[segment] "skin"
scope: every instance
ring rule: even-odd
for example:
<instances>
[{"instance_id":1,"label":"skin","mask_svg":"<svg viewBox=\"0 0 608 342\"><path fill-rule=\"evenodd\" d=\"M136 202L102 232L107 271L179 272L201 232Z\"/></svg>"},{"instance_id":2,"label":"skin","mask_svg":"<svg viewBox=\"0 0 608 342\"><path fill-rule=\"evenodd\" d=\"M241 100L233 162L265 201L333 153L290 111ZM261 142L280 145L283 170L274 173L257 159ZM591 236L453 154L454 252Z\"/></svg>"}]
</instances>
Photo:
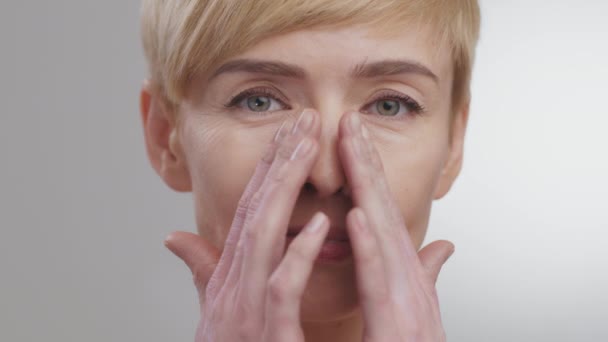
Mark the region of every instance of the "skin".
<instances>
[{"instance_id":1,"label":"skin","mask_svg":"<svg viewBox=\"0 0 608 342\"><path fill-rule=\"evenodd\" d=\"M196 76L176 113L169 113L153 83L145 82L141 94L141 112L148 155L154 169L173 190L193 192L199 235L177 231L167 238L166 245L190 267L199 291L202 318L196 341L218 340L269 341L414 341L442 341L444 337L435 285L440 268L455 249L449 241L435 241L419 251L425 236L432 202L446 195L461 169L464 137L468 115L468 103L451 114L452 58L444 47L432 46L429 32L422 30L400 30L396 36L377 36L367 26L311 29L267 38L230 61L245 59L281 62L299 67L306 75L297 78L241 71ZM385 60L412 60L429 69L438 79L413 72L362 78L350 77L353 66ZM348 232L354 257L338 263L314 262L329 227ZM243 99L235 109L224 106L234 95L251 88L272 90L249 96L277 96L266 113L252 111ZM426 109L419 116L403 102L397 116L383 116L378 109L376 100L393 100L393 94L407 95ZM285 252L285 237L288 226L311 225L313 220L319 228L316 233L300 233ZM312 118L309 129L292 129L306 117ZM302 154L301 141L310 142L310 152ZM291 159L297 149L300 155Z\"/></svg>"}]
</instances>

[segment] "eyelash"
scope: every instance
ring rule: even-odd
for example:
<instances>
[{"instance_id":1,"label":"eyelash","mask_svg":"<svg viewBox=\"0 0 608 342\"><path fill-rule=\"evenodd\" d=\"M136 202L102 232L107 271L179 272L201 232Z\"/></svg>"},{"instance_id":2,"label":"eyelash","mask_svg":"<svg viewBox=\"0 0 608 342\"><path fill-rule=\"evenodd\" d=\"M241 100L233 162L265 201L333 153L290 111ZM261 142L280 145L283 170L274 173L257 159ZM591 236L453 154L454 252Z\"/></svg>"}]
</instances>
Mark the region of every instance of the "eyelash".
<instances>
[{"instance_id":1,"label":"eyelash","mask_svg":"<svg viewBox=\"0 0 608 342\"><path fill-rule=\"evenodd\" d=\"M389 100L396 101L406 106L407 109L413 113L413 115L421 115L426 113L426 107L420 104L409 96L393 91L382 91L363 107L366 108L382 100ZM252 96L262 96L271 98L287 108L285 110L291 109L282 98L282 96L277 95L273 90L266 88L251 88L253 89L248 89L232 97L224 106L227 108L232 109L238 107L242 101ZM384 119L391 120L395 120L399 118L388 116L380 116Z\"/></svg>"},{"instance_id":2,"label":"eyelash","mask_svg":"<svg viewBox=\"0 0 608 342\"><path fill-rule=\"evenodd\" d=\"M412 98L410 96L393 91L385 90L377 95L369 102L363 107L365 108L369 107L380 101L385 100L396 101L402 104L415 116L422 115L426 113L426 107L420 104ZM382 119L393 120L398 120L400 117L386 116L381 116Z\"/></svg>"},{"instance_id":3,"label":"eyelash","mask_svg":"<svg viewBox=\"0 0 608 342\"><path fill-rule=\"evenodd\" d=\"M262 96L271 98L277 101L282 105L286 107L286 110L292 109L285 102L287 101L280 99L283 97L276 94L273 90L266 88L251 88L253 89L248 89L232 97L224 106L227 108L235 108L244 100L252 96Z\"/></svg>"}]
</instances>

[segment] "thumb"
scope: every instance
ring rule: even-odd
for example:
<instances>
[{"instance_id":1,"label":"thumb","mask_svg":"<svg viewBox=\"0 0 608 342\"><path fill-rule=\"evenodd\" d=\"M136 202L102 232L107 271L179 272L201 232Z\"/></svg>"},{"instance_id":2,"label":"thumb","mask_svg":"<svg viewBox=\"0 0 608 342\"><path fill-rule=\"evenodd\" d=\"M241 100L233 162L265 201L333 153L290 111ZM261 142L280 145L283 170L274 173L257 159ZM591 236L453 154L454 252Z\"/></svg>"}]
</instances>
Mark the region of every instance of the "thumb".
<instances>
[{"instance_id":1,"label":"thumb","mask_svg":"<svg viewBox=\"0 0 608 342\"><path fill-rule=\"evenodd\" d=\"M185 263L190 270L193 276L195 284L200 294L205 289L212 275L219 260L221 254L219 250L209 242L196 234L185 232L173 232L164 241L165 246Z\"/></svg>"},{"instance_id":2,"label":"thumb","mask_svg":"<svg viewBox=\"0 0 608 342\"><path fill-rule=\"evenodd\" d=\"M433 284L435 284L442 267L448 259L454 252L455 248L453 243L445 240L439 240L431 243L418 252L419 258L423 266L427 271L431 278Z\"/></svg>"}]
</instances>

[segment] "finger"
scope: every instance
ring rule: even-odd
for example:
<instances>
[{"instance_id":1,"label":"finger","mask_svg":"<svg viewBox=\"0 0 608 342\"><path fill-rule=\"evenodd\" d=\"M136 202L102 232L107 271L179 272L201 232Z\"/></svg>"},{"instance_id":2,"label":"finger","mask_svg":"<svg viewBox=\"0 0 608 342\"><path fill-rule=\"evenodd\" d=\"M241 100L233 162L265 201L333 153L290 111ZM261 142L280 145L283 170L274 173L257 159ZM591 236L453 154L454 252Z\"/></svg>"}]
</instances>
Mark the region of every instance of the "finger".
<instances>
[{"instance_id":1,"label":"finger","mask_svg":"<svg viewBox=\"0 0 608 342\"><path fill-rule=\"evenodd\" d=\"M165 240L165 246L185 263L192 273L195 285L200 294L202 294L208 282L216 267L220 254L219 250L206 240L195 234L187 232L172 232Z\"/></svg>"},{"instance_id":2,"label":"finger","mask_svg":"<svg viewBox=\"0 0 608 342\"><path fill-rule=\"evenodd\" d=\"M436 284L437 279L442 267L454 252L455 248L451 242L443 240L439 240L431 243L418 252L421 263L427 272L433 284Z\"/></svg>"},{"instance_id":3,"label":"finger","mask_svg":"<svg viewBox=\"0 0 608 342\"><path fill-rule=\"evenodd\" d=\"M390 310L391 306L391 297L388 285L387 280L384 262L379 250L378 242L375 235L370 231L369 224L364 211L361 208L355 207L348 214L346 220L349 237L352 245L354 258L358 292L362 308L366 335L373 339L385 332L385 327L389 326L393 321L393 316Z\"/></svg>"},{"instance_id":4,"label":"finger","mask_svg":"<svg viewBox=\"0 0 608 342\"><path fill-rule=\"evenodd\" d=\"M316 260L329 229L329 220L325 214L317 213L291 243L283 260L273 273L268 282L266 301L266 320L270 341L288 341L299 335L303 337L300 322L300 307L301 299L306 287Z\"/></svg>"},{"instance_id":5,"label":"finger","mask_svg":"<svg viewBox=\"0 0 608 342\"><path fill-rule=\"evenodd\" d=\"M403 234L405 223L401 212L388 185L381 158L373 143L368 130L363 123L359 113L353 112L348 114L342 125L341 129L345 134L347 158L346 163L348 167L347 175L353 184L353 200L365 210L372 225L379 226L388 238L406 238L407 242L402 248L411 256L416 256L416 250L408 234Z\"/></svg>"},{"instance_id":6,"label":"finger","mask_svg":"<svg viewBox=\"0 0 608 342\"><path fill-rule=\"evenodd\" d=\"M259 191L254 197L254 201L259 204L247 219L242 236L245 255L241 276L243 280L250 284L249 288L251 295L263 295L264 287L270 275L279 263L283 254L288 225L297 199L314 163L319 149L315 137L319 132L319 121L314 111L304 111L291 133L284 141L277 151L274 161Z\"/></svg>"},{"instance_id":7,"label":"finger","mask_svg":"<svg viewBox=\"0 0 608 342\"><path fill-rule=\"evenodd\" d=\"M258 163L252 176L239 201L233 221L224 246L221 258L218 265L216 274L214 274L213 282L217 281L218 285L224 283L235 258L235 253L245 219L250 206L252 197L259 189L271 165L278 147L280 143L287 133L286 126L287 120L284 120L276 132L273 139L270 143L265 154ZM214 295L217 293L216 286L212 286L209 290ZM236 262L238 270L241 268L241 262Z\"/></svg>"},{"instance_id":8,"label":"finger","mask_svg":"<svg viewBox=\"0 0 608 342\"><path fill-rule=\"evenodd\" d=\"M389 189L379 155L373 146L370 138L364 138L359 113L349 113L341 123L341 156L352 192L354 204L363 209L369 222L369 227L378 240L381 253L385 261L390 285L399 289L408 277L408 272L415 270L418 262L416 251L405 225L403 217Z\"/></svg>"}]
</instances>

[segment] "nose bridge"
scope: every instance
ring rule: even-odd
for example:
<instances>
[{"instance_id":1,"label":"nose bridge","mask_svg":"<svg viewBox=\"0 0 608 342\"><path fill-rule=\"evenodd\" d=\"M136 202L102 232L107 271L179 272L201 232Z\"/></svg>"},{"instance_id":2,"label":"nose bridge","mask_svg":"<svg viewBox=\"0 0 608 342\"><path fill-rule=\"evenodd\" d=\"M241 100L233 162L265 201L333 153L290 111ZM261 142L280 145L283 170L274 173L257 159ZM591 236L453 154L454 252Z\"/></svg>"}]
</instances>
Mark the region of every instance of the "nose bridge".
<instances>
[{"instance_id":1,"label":"nose bridge","mask_svg":"<svg viewBox=\"0 0 608 342\"><path fill-rule=\"evenodd\" d=\"M339 148L338 134L340 117L343 114L337 110L319 109L321 122L321 134L319 138L319 153L318 158L312 169L307 182L314 186L316 192L318 197L328 197L340 191L345 185L346 180L342 164L340 160L338 148Z\"/></svg>"}]
</instances>

